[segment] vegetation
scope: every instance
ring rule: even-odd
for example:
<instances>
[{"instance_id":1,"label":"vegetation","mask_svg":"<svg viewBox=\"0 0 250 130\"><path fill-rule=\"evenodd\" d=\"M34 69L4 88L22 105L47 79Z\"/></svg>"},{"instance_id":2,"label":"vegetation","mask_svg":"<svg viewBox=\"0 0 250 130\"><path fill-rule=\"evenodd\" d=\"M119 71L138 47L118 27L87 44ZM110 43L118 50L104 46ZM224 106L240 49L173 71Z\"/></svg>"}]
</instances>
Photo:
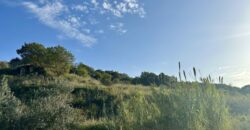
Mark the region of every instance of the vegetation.
<instances>
[{"instance_id":1,"label":"vegetation","mask_svg":"<svg viewBox=\"0 0 250 130\"><path fill-rule=\"evenodd\" d=\"M21 58L22 59L17 58L13 59L10 63L12 67L17 68L21 66L25 66L30 65L34 66L35 68L39 68L39 71L45 71L46 74L52 76L57 76L62 75L69 72L71 65L72 67L74 57L73 56L73 55L64 48L60 46L52 47L45 48L42 44L35 43L31 43L29 44L24 44L21 48L17 50L17 54L19 54Z\"/></svg>"},{"instance_id":2,"label":"vegetation","mask_svg":"<svg viewBox=\"0 0 250 130\"><path fill-rule=\"evenodd\" d=\"M7 127L5 129L13 128L18 129L85 129L141 129L145 130L150 129L175 129L180 130L185 129L189 130L212 129L231 129L230 120L231 118L221 94L217 91L213 85L205 84L201 87L199 83L187 84L179 84L177 88L161 87L148 87L129 85L114 85L107 87L98 84L85 86L90 84L81 83L81 81L56 78L52 80L40 77L12 77L8 77L10 87L6 87L13 92L8 94L14 99L8 99L7 102L16 101L9 106L15 110L2 112L8 115L2 117L8 117L11 123L4 123L10 125L0 125ZM8 116L13 113L16 116ZM12 111L20 112L18 114Z\"/></svg>"},{"instance_id":3,"label":"vegetation","mask_svg":"<svg viewBox=\"0 0 250 130\"><path fill-rule=\"evenodd\" d=\"M17 52L21 58L16 58L8 62L0 62L5 64L0 67L0 130L34 130L38 129L45 130L53 130L57 129L68 130L165 130L229 130L237 129L242 130L249 129L250 115L249 107L250 101L250 95L249 86L246 86L241 89L226 85L220 80L220 84L214 84L210 76L206 78L201 78L201 82L197 81L198 76L195 68L193 67L195 82L187 82L185 71L182 71L179 62L179 82L176 77L165 75L164 73L156 74L148 72L144 72L138 77L133 78L125 74L114 71L110 71L96 70L82 63L73 65L73 55L63 47L44 47L42 44L34 43L23 45ZM185 82L181 79L183 73Z\"/></svg>"},{"instance_id":4,"label":"vegetation","mask_svg":"<svg viewBox=\"0 0 250 130\"><path fill-rule=\"evenodd\" d=\"M0 60L0 69L4 69L9 68L9 64L6 62L1 62Z\"/></svg>"}]
</instances>

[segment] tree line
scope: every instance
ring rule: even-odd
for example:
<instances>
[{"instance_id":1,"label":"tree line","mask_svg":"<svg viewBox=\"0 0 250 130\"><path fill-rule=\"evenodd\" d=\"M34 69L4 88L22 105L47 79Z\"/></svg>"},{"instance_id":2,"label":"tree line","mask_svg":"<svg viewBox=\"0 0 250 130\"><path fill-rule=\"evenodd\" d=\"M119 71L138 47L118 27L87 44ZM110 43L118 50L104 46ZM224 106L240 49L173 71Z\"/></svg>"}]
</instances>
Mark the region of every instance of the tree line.
<instances>
[{"instance_id":1,"label":"tree line","mask_svg":"<svg viewBox=\"0 0 250 130\"><path fill-rule=\"evenodd\" d=\"M16 50L19 57L14 58L8 62L0 62L0 74L24 75L42 75L50 77L58 76L62 76L66 74L75 74L82 77L90 77L95 79L99 81L105 85L109 85L117 83L136 84L141 84L147 86L161 86L159 85L173 86L173 84L177 82L177 78L173 76L169 76L162 73L158 75L154 73L150 72L142 72L140 76L136 77L131 77L126 74L115 71L105 71L100 69L96 70L93 68L83 63L74 64L74 55L63 47L62 46L46 47L39 43L25 43L21 48Z\"/></svg>"}]
</instances>

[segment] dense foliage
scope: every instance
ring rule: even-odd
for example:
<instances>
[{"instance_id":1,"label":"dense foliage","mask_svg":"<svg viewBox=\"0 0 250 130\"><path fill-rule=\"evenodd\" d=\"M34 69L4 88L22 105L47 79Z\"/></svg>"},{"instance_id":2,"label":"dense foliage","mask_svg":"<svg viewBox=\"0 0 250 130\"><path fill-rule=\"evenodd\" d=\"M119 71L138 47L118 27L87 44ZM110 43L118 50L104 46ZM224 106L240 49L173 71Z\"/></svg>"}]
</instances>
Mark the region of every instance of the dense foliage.
<instances>
[{"instance_id":1,"label":"dense foliage","mask_svg":"<svg viewBox=\"0 0 250 130\"><path fill-rule=\"evenodd\" d=\"M10 61L11 67L16 68L31 65L37 68L43 69L47 75L53 76L57 76L62 75L69 72L70 68L71 67L73 63L74 57L71 53L64 48L60 46L50 47L46 48L41 44L35 43L32 43L28 44L24 44L21 48L17 50L17 54L19 54L21 58L22 59L16 58Z\"/></svg>"}]
</instances>

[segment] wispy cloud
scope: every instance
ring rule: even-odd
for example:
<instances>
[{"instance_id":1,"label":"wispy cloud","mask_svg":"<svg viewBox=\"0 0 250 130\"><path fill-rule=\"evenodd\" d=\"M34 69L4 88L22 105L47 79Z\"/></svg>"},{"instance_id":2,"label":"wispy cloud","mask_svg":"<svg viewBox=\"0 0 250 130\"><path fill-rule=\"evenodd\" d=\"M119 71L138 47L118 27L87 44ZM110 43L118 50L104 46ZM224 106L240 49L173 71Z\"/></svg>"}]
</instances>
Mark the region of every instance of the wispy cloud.
<instances>
[{"instance_id":1,"label":"wispy cloud","mask_svg":"<svg viewBox=\"0 0 250 130\"><path fill-rule=\"evenodd\" d=\"M127 32L126 28L125 30L124 28L124 24L122 23L114 23L116 24L111 24L110 27L111 30L119 32L121 34L123 34Z\"/></svg>"},{"instance_id":2,"label":"wispy cloud","mask_svg":"<svg viewBox=\"0 0 250 130\"><path fill-rule=\"evenodd\" d=\"M78 27L80 26L79 20L77 17L71 16L70 17L68 20L62 19L60 17L62 14L67 12L68 10L67 6L64 6L61 2L57 1L56 2L50 3L46 3L45 5L39 6L39 5L32 2L23 2L23 5L29 9L33 14L35 14L38 19L44 24L50 27L58 30L62 32L67 36L74 39L78 40L88 46L96 42L96 39L92 37L87 35L81 31Z\"/></svg>"},{"instance_id":3,"label":"wispy cloud","mask_svg":"<svg viewBox=\"0 0 250 130\"><path fill-rule=\"evenodd\" d=\"M91 0L83 1L79 0L76 2L71 2L64 0L36 0L34 1L28 0L20 4L30 11L40 22L49 27L59 31L64 35L68 37L79 41L85 45L90 46L96 42L98 38L96 35L103 35L105 31L105 28L123 34L127 32L123 23L118 20L125 17L123 15L128 14L139 15L140 17L144 17L146 13L145 13L144 9L140 3L136 0L122 0L118 1L108 0ZM98 25L98 24L102 24L103 20L110 23L109 25L105 24L106 25ZM94 26L98 26L98 29Z\"/></svg>"},{"instance_id":4,"label":"wispy cloud","mask_svg":"<svg viewBox=\"0 0 250 130\"><path fill-rule=\"evenodd\" d=\"M248 32L243 32L231 35L225 38L228 39L233 39L246 37L250 37L250 31Z\"/></svg>"}]
</instances>

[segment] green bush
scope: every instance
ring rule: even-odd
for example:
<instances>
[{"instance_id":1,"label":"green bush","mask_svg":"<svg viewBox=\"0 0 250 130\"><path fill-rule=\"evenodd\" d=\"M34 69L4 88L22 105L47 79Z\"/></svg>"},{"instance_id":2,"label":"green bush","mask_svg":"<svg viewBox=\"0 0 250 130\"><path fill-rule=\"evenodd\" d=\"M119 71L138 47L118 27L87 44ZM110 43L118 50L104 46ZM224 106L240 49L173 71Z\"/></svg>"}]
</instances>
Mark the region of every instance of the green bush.
<instances>
[{"instance_id":1,"label":"green bush","mask_svg":"<svg viewBox=\"0 0 250 130\"><path fill-rule=\"evenodd\" d=\"M15 129L20 130L35 130L39 129L44 130L51 130L58 129L63 130L70 129L70 124L77 123L78 119L77 115L78 111L74 109L70 106L71 99L69 94L71 89L64 89L63 87L53 86L37 86L34 84L31 86L18 83L19 86L12 87L15 94L18 98L15 97L10 90L7 83L7 78L2 78L0 86L0 129L3 130ZM19 98L20 98L23 102L22 104Z\"/></svg>"},{"instance_id":2,"label":"green bush","mask_svg":"<svg viewBox=\"0 0 250 130\"><path fill-rule=\"evenodd\" d=\"M35 130L39 129L46 130L67 130L69 125L73 123L74 123L75 119L77 116L72 108L68 105L67 100L68 97L66 95L63 95L59 96L52 96L44 98L43 98L33 101L29 107L29 110L22 117L20 121L22 125L21 124L20 129Z\"/></svg>"},{"instance_id":3,"label":"green bush","mask_svg":"<svg viewBox=\"0 0 250 130\"><path fill-rule=\"evenodd\" d=\"M4 77L3 76L0 80L0 128L1 130L18 129L19 124L18 121L22 115L24 110L24 107L18 99L13 96L12 91L11 93L9 86L8 88L7 79Z\"/></svg>"}]
</instances>

